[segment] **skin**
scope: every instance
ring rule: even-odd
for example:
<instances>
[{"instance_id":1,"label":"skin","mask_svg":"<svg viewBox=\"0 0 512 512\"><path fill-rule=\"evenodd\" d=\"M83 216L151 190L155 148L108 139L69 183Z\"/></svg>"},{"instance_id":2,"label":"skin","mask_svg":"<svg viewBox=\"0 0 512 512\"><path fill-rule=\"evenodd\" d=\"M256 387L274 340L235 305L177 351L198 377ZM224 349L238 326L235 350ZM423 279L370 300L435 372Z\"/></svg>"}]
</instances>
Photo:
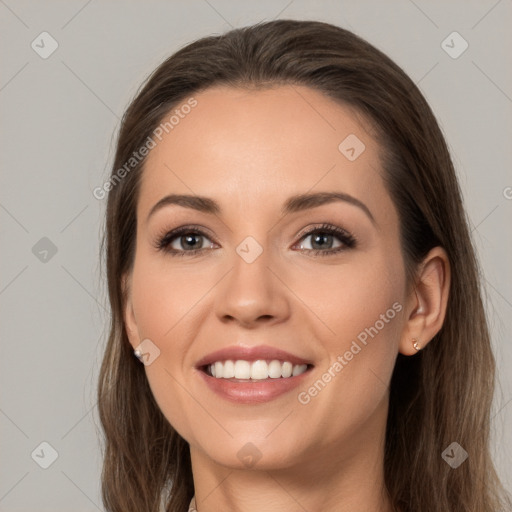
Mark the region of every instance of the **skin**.
<instances>
[{"instance_id":1,"label":"skin","mask_svg":"<svg viewBox=\"0 0 512 512\"><path fill-rule=\"evenodd\" d=\"M194 95L199 104L148 154L137 206L137 236L135 264L122 283L129 290L124 319L132 348L148 337L160 350L160 356L145 368L150 387L163 414L190 446L198 512L235 511L392 511L384 489L383 454L388 402L388 388L397 354L415 355L411 338L417 338L423 348L442 327L449 288L449 265L444 250L433 248L419 267L415 283L407 283L399 239L399 216L382 180L378 146L366 122L353 111L306 87L281 86L260 91L215 87ZM235 345L270 344L312 361L315 366L303 386L263 404L237 405L218 397L201 381L194 366L200 358L219 348ZM308 390L365 329L373 325L397 302L403 307L307 405L298 402L297 393ZM159 236L189 223L202 226L206 236L194 244L205 249L199 255L174 256L154 248ZM290 195L323 191L345 192L365 203L374 218L374 223L360 207L339 201L283 216L279 210ZM313 255L314 237L300 234L325 222L343 228L357 238L357 245L334 255ZM214 198L223 212L213 215L170 204L146 219L152 207L168 193L194 194ZM337 147L351 133L365 143L365 151L354 161L349 161ZM262 246L263 253L249 265L235 250L250 235ZM249 469L236 454L249 441L262 453L256 465ZM174 239L172 247L183 252L191 247L180 243L181 234ZM342 242L336 238L321 251L339 247Z\"/></svg>"}]
</instances>

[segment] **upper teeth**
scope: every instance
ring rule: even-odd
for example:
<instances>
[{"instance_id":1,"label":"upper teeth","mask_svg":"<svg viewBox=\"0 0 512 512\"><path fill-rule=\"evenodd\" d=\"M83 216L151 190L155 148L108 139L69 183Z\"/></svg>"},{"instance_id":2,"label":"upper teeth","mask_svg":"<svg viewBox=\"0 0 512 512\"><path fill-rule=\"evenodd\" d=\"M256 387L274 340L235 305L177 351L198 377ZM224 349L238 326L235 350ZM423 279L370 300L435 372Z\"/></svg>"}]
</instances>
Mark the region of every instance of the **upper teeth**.
<instances>
[{"instance_id":1,"label":"upper teeth","mask_svg":"<svg viewBox=\"0 0 512 512\"><path fill-rule=\"evenodd\" d=\"M223 378L252 379L261 380L269 378L284 378L299 375L305 372L307 368L307 364L295 365L287 361L271 360L272 361L258 360L251 362L243 360L227 360L225 361L219 361L209 365L208 368L212 376L218 378Z\"/></svg>"}]
</instances>

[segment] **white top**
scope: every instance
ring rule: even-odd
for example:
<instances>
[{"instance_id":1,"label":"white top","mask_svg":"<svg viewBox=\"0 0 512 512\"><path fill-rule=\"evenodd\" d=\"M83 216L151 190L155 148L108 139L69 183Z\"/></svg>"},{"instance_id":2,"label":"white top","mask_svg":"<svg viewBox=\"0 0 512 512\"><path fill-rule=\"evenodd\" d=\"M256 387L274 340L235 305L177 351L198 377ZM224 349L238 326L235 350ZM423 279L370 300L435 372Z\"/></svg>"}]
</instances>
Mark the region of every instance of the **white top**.
<instances>
[{"instance_id":1,"label":"white top","mask_svg":"<svg viewBox=\"0 0 512 512\"><path fill-rule=\"evenodd\" d=\"M189 505L188 512L197 512L196 508L195 499L195 495L194 495L191 500L190 504Z\"/></svg>"}]
</instances>

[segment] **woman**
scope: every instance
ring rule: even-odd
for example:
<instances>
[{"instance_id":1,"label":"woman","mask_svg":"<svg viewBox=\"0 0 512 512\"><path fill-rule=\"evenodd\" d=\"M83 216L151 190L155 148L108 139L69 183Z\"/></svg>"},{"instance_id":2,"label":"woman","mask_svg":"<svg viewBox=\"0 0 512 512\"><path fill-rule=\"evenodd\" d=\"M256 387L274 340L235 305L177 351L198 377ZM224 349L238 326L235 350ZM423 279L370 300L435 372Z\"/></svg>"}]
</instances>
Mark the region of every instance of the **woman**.
<instances>
[{"instance_id":1,"label":"woman","mask_svg":"<svg viewBox=\"0 0 512 512\"><path fill-rule=\"evenodd\" d=\"M490 410L494 381L494 363L480 292L477 267L460 192L448 149L432 112L413 82L385 55L350 32L326 23L282 20L236 30L190 43L161 64L132 102L124 116L108 190L105 242L108 284L112 313L111 330L99 380L99 411L106 439L102 479L104 504L108 511L268 511L497 511L510 504L498 480L489 453Z\"/></svg>"}]
</instances>

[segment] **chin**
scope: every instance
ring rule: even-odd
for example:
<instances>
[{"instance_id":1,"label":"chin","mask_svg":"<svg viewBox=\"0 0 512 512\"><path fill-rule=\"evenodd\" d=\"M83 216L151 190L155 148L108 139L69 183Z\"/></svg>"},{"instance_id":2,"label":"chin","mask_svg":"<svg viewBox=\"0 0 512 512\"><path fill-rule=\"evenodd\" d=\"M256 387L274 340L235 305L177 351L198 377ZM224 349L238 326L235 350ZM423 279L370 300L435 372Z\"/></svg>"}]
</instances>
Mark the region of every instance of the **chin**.
<instances>
[{"instance_id":1,"label":"chin","mask_svg":"<svg viewBox=\"0 0 512 512\"><path fill-rule=\"evenodd\" d=\"M263 435L260 439L254 436L246 436L231 439L227 442L222 442L217 446L213 446L210 442L205 453L209 457L216 463L227 468L234 469L261 470L273 470L289 468L300 463L300 455L295 448L303 443L303 439L298 438L296 443L290 446L283 446L283 439L277 437L271 441ZM288 443L291 439L288 435Z\"/></svg>"}]
</instances>

